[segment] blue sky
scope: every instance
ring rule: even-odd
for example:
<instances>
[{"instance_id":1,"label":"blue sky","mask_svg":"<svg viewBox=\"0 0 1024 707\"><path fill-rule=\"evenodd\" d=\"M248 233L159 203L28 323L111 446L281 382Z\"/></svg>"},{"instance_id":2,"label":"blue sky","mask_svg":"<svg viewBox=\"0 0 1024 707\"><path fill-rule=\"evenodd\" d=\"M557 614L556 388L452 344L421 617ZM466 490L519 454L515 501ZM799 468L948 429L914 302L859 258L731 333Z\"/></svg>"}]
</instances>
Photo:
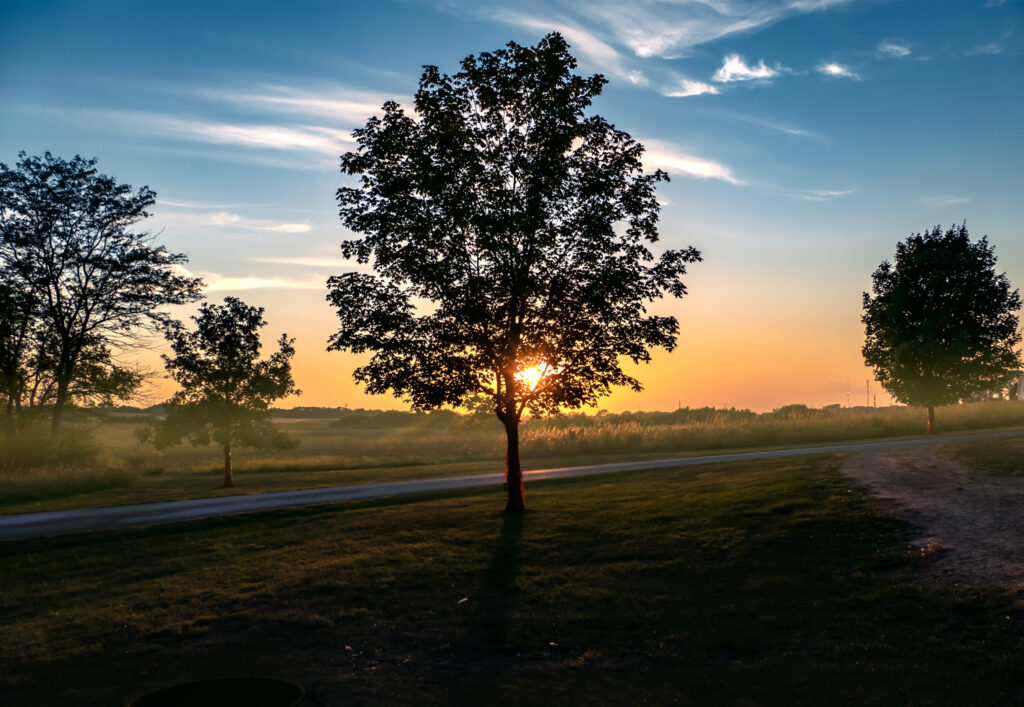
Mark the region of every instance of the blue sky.
<instances>
[{"instance_id":1,"label":"blue sky","mask_svg":"<svg viewBox=\"0 0 1024 707\"><path fill-rule=\"evenodd\" d=\"M156 189L160 200L148 224L170 248L190 254L190 269L208 279L211 299L231 294L267 308L269 337L285 329L297 338L296 378L308 394L294 403L396 406L396 401L364 397L349 377L357 357L323 352L334 316L323 300L325 276L347 269L336 248L348 235L338 222L333 195L342 182L337 155L351 148L350 132L391 98L408 104L424 63L453 72L465 55L498 48L508 41L533 44L550 29L564 32L585 73L603 72L611 82L593 108L649 146L647 165L666 169L674 179L662 188L664 246L697 245L707 259L692 270L689 297L655 306L681 318L681 347L638 372L648 390L611 396L610 410L711 404L768 409L791 402L863 402L866 372L861 362L860 298L873 270L909 233L966 219L973 236L988 234L1003 268L1016 284L1024 283L1024 236L1021 180L1024 161L1024 4L1017 2L863 2L854 0L489 3L451 2L165 2L0 3L0 159L11 165L19 152L98 156L102 172Z\"/></svg>"}]
</instances>

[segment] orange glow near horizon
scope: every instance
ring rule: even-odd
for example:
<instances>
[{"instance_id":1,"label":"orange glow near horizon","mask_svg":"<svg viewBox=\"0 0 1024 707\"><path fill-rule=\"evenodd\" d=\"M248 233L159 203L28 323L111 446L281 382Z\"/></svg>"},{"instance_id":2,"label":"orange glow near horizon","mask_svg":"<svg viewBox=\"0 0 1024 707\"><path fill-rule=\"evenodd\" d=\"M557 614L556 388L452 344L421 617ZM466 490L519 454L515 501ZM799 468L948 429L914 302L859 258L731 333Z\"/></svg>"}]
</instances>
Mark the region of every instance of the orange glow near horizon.
<instances>
[{"instance_id":1,"label":"orange glow near horizon","mask_svg":"<svg viewBox=\"0 0 1024 707\"><path fill-rule=\"evenodd\" d=\"M678 407L737 407L762 412L796 402L819 408L827 404L860 405L877 400L879 406L890 405L891 399L873 379L867 392L864 381L873 377L860 356L863 334L857 299L816 284L817 297L805 297L800 288L756 290L747 280L725 286L714 272L695 272L692 294L680 302L662 302L651 309L653 314L678 316L682 333L675 351L653 350L651 364L637 366L625 360L622 367L645 387L640 394L621 387L582 412L674 410ZM275 339L284 331L297 339L293 370L296 384L304 393L275 402L275 407L342 407L376 409L407 409L409 404L391 395L369 395L352 377L352 371L370 361L371 354L326 352L326 339L336 327L335 316L318 291L258 291L237 293L248 303L266 307L268 324L264 334L264 356L275 349ZM158 374L138 404L146 405L161 402L173 392L174 384L160 377L165 370L156 350L142 354L142 363ZM532 389L544 379L544 363L535 360L515 376ZM174 313L184 319L186 312Z\"/></svg>"}]
</instances>

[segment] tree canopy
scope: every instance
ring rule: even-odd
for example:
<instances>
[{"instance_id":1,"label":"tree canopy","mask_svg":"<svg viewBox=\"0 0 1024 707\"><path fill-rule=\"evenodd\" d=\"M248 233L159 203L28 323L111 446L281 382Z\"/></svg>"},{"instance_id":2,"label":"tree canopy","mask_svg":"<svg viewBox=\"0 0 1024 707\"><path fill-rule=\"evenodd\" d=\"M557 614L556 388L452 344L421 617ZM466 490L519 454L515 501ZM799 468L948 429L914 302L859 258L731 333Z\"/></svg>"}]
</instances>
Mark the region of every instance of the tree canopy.
<instances>
[{"instance_id":1,"label":"tree canopy","mask_svg":"<svg viewBox=\"0 0 1024 707\"><path fill-rule=\"evenodd\" d=\"M934 407L954 403L1005 386L1021 367L1021 357L1016 348L1021 341L1017 312L1021 306L1019 291L1012 288L1006 275L995 273L996 257L986 238L972 242L965 224L943 231L938 227L898 243L894 262L884 261L873 274L872 293L863 293L863 322L867 333L862 355L884 388L902 403L929 408L928 432L934 431Z\"/></svg>"},{"instance_id":2,"label":"tree canopy","mask_svg":"<svg viewBox=\"0 0 1024 707\"><path fill-rule=\"evenodd\" d=\"M233 486L232 450L236 447L288 448L296 444L287 434L276 428L271 419L270 406L276 399L301 392L295 388L291 372L294 340L282 334L278 341L278 350L265 359L261 359L260 330L264 327L263 308L250 306L235 297L226 297L223 305L202 304L199 316L191 317L197 326L192 332L179 323L170 323L166 335L174 356L164 356L168 373L181 387L165 405L165 417L143 434L159 448L179 444L187 437L194 446L216 443L224 453L224 485Z\"/></svg>"},{"instance_id":3,"label":"tree canopy","mask_svg":"<svg viewBox=\"0 0 1024 707\"><path fill-rule=\"evenodd\" d=\"M0 319L0 373L9 412L25 403L50 405L54 446L59 445L63 408L77 401L129 396L137 386L138 372L118 362L114 352L136 342L141 331L169 321L163 307L199 300L201 281L181 269L187 258L155 244L152 235L132 230L135 224L148 216L156 194L145 185L137 190L97 171L96 160L76 156L68 162L47 152L40 158L22 153L14 169L0 162L0 269L5 307Z\"/></svg>"},{"instance_id":4,"label":"tree canopy","mask_svg":"<svg viewBox=\"0 0 1024 707\"><path fill-rule=\"evenodd\" d=\"M529 48L511 42L504 49L467 57L453 76L426 65L413 101L414 115L394 101L383 104L382 113L354 132L358 148L342 156L342 172L359 180L337 190L341 222L361 237L342 243L343 256L372 266L374 273L353 272L330 278L328 300L337 309L341 327L329 340L329 349L374 353L354 374L372 394L393 391L420 409L484 400L504 424L509 438L507 468L510 511L523 507L517 431L523 413L543 414L593 404L617 385L640 390L640 382L622 369L622 361L649 362L651 346L673 349L679 329L675 317L650 314L646 306L666 295L683 296L686 265L701 260L696 249L666 250L656 257L649 247L658 240L656 184L669 178L662 171L644 173L642 145L598 115L585 114L607 81L600 75L580 77L566 41L555 32Z\"/></svg>"}]
</instances>

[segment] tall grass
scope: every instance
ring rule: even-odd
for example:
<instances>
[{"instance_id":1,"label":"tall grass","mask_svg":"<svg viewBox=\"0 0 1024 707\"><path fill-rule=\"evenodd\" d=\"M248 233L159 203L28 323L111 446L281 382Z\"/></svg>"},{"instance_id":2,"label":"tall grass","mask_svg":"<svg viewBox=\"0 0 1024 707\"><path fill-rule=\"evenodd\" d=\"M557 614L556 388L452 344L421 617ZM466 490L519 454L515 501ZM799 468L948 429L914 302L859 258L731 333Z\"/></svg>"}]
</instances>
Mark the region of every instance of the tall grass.
<instances>
[{"instance_id":1,"label":"tall grass","mask_svg":"<svg viewBox=\"0 0 1024 707\"><path fill-rule=\"evenodd\" d=\"M811 409L795 404L764 415L745 410L707 408L633 414L568 415L525 421L520 433L522 457L536 466L549 458L558 464L570 463L571 457L635 454L667 454L738 448L808 444L922 434L926 422L922 411L909 408ZM324 420L304 419L281 423L300 443L296 450L236 450L235 468L243 473L360 469L492 461L499 466L506 450L504 432L497 422L447 413L421 414L388 412ZM167 484L184 474L219 475L220 456L216 448L183 446L160 451L138 442L134 431L149 420L141 416L135 425L123 420L80 422L68 428L69 447L56 462L47 457L48 442L42 432L18 436L0 447L0 505L147 484L148 477L159 476ZM940 432L1024 425L1024 402L993 401L951 406L936 410Z\"/></svg>"},{"instance_id":2,"label":"tall grass","mask_svg":"<svg viewBox=\"0 0 1024 707\"><path fill-rule=\"evenodd\" d=\"M0 505L34 501L133 485L138 481L138 473L127 468L101 450L89 428L79 425L68 425L63 435L63 444L56 452L51 447L48 430L45 425L35 424L19 430L0 441Z\"/></svg>"},{"instance_id":3,"label":"tall grass","mask_svg":"<svg viewBox=\"0 0 1024 707\"><path fill-rule=\"evenodd\" d=\"M69 465L52 465L48 466L6 469L0 474L0 505L40 501L46 499L66 497L97 491L134 486L139 481L140 473L115 466L98 468Z\"/></svg>"},{"instance_id":4,"label":"tall grass","mask_svg":"<svg viewBox=\"0 0 1024 707\"><path fill-rule=\"evenodd\" d=\"M535 421L525 426L521 435L522 454L535 456L637 452L665 452L808 444L846 440L916 435L924 432L925 418L920 410L906 407L809 409L801 405L792 405L770 413L757 414L746 410L684 409L670 413L646 413L597 416L578 415ZM936 411L939 433L1009 426L1024 425L1024 403L1017 401L991 401L943 407Z\"/></svg>"}]
</instances>

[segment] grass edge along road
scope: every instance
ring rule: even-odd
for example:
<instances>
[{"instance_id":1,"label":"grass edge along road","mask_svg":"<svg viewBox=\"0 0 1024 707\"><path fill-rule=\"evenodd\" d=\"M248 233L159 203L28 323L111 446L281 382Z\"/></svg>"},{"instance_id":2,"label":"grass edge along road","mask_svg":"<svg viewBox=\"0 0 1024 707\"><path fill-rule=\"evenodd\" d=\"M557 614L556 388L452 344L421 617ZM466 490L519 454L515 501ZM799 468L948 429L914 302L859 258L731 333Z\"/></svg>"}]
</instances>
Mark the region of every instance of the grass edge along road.
<instances>
[{"instance_id":1,"label":"grass edge along road","mask_svg":"<svg viewBox=\"0 0 1024 707\"><path fill-rule=\"evenodd\" d=\"M879 514L863 493L839 474L836 456L816 456L550 480L534 484L525 516L502 516L489 489L466 489L144 528L0 543L0 662L0 690L9 704L119 705L156 686L223 674L272 674L302 682L330 705L361 703L426 704L1011 704L1021 700L1024 681L1022 614L1012 597L995 588L921 584L918 573L932 558L908 551L900 536L901 522Z\"/></svg>"},{"instance_id":2,"label":"grass edge along road","mask_svg":"<svg viewBox=\"0 0 1024 707\"><path fill-rule=\"evenodd\" d=\"M218 498L23 514L0 516L0 539L8 539L191 520L223 515L344 501L354 501L397 495L493 485L502 482L502 474L485 474L269 493L236 495ZM813 455L915 447L929 445L970 442L1024 435L1024 429L904 440L819 446L616 463L609 464L536 470L525 473L526 480L554 479L666 468L675 468L735 462L744 462Z\"/></svg>"},{"instance_id":3,"label":"grass edge along road","mask_svg":"<svg viewBox=\"0 0 1024 707\"><path fill-rule=\"evenodd\" d=\"M215 448L184 446L159 452L139 443L134 432L149 416L114 413L67 431L71 456L58 461L48 458L45 428L0 441L0 514L155 502L262 492L485 473L500 470L505 450L504 433L444 409L425 414L354 410L337 419L288 418L287 430L301 443L293 450L250 450L235 454L237 491L221 489L222 470ZM525 422L521 437L523 463L534 469L762 449L919 437L924 428L920 411L907 408L842 408L814 409L792 404L769 413L705 408L661 412L558 416ZM946 407L940 411L944 434L1024 426L1024 401L990 401Z\"/></svg>"}]
</instances>

